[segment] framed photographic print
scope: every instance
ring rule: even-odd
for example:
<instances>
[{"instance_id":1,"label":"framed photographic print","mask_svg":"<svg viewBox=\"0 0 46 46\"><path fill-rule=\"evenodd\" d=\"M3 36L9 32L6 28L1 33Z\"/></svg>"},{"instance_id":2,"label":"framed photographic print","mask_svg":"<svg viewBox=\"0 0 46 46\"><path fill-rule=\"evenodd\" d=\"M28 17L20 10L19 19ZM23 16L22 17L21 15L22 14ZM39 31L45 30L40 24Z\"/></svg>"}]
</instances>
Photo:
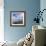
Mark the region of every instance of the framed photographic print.
<instances>
[{"instance_id":1,"label":"framed photographic print","mask_svg":"<svg viewBox=\"0 0 46 46\"><path fill-rule=\"evenodd\" d=\"M13 26L24 26L25 24L25 18L26 20L25 16L26 18L25 11L10 11L10 25Z\"/></svg>"}]
</instances>

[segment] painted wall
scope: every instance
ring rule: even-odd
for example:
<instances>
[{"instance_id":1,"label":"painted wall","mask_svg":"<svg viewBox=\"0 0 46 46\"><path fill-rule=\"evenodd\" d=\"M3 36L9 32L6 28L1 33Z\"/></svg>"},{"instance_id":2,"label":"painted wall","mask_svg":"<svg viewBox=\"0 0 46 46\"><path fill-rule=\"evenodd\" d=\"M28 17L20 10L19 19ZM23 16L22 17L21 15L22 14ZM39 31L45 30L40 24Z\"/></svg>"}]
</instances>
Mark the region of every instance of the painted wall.
<instances>
[{"instance_id":1,"label":"painted wall","mask_svg":"<svg viewBox=\"0 0 46 46\"><path fill-rule=\"evenodd\" d=\"M34 17L38 16L36 15L36 11L37 13L40 9L40 0L4 0L5 3L4 4L5 8L4 6L4 32L5 40L10 41L17 41L21 38L25 36L29 31L32 31L32 25L36 23L33 22ZM26 11L26 26L24 27L10 27L10 11Z\"/></svg>"},{"instance_id":2,"label":"painted wall","mask_svg":"<svg viewBox=\"0 0 46 46\"><path fill-rule=\"evenodd\" d=\"M43 16L43 23L41 20L40 25L41 25L46 27L46 10L43 12L42 18ZM40 3L40 7L41 11L44 9L46 9L46 4L46 0L41 0Z\"/></svg>"}]
</instances>

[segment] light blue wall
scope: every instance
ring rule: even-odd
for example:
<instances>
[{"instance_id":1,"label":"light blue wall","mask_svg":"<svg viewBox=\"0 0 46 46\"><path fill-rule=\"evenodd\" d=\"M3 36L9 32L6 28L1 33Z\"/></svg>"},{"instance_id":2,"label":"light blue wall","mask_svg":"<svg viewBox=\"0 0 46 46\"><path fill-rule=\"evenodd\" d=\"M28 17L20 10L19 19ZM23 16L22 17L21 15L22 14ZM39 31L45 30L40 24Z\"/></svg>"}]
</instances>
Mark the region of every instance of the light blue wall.
<instances>
[{"instance_id":1,"label":"light blue wall","mask_svg":"<svg viewBox=\"0 0 46 46\"><path fill-rule=\"evenodd\" d=\"M43 16L43 21L44 22L40 21L40 25L45 26L46 28L46 10L43 12L42 18ZM46 4L46 0L41 0L40 3L40 10L43 11L41 10L46 9Z\"/></svg>"},{"instance_id":2,"label":"light blue wall","mask_svg":"<svg viewBox=\"0 0 46 46\"><path fill-rule=\"evenodd\" d=\"M38 16L36 14L37 10L38 12L40 8L40 0L4 0L5 3L4 4L5 8L4 6L5 10L4 8L4 34L5 38L4 36L5 40L10 41L17 41L21 38L25 36L28 32L32 30L32 26L34 17ZM10 11L26 11L26 26L24 27L10 27Z\"/></svg>"}]
</instances>

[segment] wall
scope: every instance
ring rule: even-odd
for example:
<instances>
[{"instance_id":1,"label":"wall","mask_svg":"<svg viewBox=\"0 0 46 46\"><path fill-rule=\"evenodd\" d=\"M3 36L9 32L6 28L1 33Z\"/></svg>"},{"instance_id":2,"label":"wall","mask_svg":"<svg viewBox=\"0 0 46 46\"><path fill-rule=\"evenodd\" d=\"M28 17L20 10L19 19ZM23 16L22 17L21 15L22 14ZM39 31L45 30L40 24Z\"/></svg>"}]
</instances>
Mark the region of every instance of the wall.
<instances>
[{"instance_id":1,"label":"wall","mask_svg":"<svg viewBox=\"0 0 46 46\"><path fill-rule=\"evenodd\" d=\"M44 11L42 16L44 20L43 19L43 23L41 20L40 25L41 25L46 27L46 19L45 21L46 17L46 10ZM44 9L46 9L46 0L41 0L40 3L40 7L41 11Z\"/></svg>"},{"instance_id":2,"label":"wall","mask_svg":"<svg viewBox=\"0 0 46 46\"><path fill-rule=\"evenodd\" d=\"M17 41L21 38L25 36L28 32L32 30L32 25L34 24L33 20L35 16L36 17L38 15L34 14L40 10L40 0L4 0L5 3L4 4L5 8L4 6L4 32L5 40L10 41ZM26 26L24 27L11 27L10 24L10 11L26 11Z\"/></svg>"},{"instance_id":3,"label":"wall","mask_svg":"<svg viewBox=\"0 0 46 46\"><path fill-rule=\"evenodd\" d=\"M4 1L0 0L0 42L4 41L4 13L3 2Z\"/></svg>"}]
</instances>

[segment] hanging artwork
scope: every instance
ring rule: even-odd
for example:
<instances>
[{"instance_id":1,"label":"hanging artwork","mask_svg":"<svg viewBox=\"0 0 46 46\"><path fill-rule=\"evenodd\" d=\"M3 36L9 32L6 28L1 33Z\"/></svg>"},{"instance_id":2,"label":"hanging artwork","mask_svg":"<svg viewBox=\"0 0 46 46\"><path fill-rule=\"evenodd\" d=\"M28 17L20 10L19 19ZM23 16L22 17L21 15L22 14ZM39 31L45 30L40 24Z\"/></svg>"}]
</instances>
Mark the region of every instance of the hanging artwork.
<instances>
[{"instance_id":1,"label":"hanging artwork","mask_svg":"<svg viewBox=\"0 0 46 46\"><path fill-rule=\"evenodd\" d=\"M25 24L25 18L26 14L25 16L25 11L11 11L10 14L10 25L13 26L24 26Z\"/></svg>"}]
</instances>

